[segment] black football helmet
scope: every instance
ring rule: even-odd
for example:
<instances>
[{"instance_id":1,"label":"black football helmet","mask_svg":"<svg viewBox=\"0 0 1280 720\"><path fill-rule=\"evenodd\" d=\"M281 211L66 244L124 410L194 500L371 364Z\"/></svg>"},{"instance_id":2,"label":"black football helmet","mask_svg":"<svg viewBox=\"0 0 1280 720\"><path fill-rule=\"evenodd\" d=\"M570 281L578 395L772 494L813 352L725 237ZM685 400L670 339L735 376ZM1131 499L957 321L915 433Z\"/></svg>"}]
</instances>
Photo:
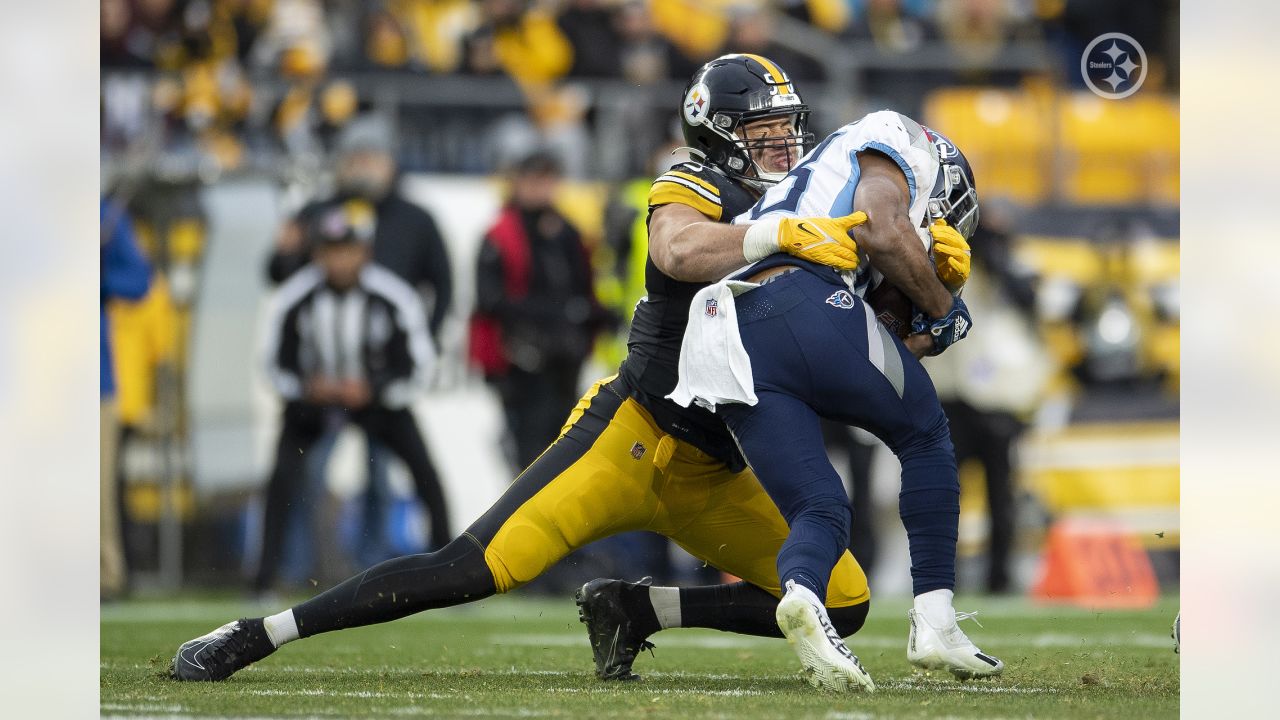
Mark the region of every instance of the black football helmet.
<instances>
[{"instance_id":1,"label":"black football helmet","mask_svg":"<svg viewBox=\"0 0 1280 720\"><path fill-rule=\"evenodd\" d=\"M940 162L939 174L928 204L929 220L943 219L967 240L971 238L978 226L980 216L978 200L973 172L966 158L956 145L943 135L925 126L926 137L933 143Z\"/></svg>"},{"instance_id":2,"label":"black football helmet","mask_svg":"<svg viewBox=\"0 0 1280 720\"><path fill-rule=\"evenodd\" d=\"M762 56L750 54L728 54L710 61L696 72L685 89L681 109L683 135L690 149L705 162L721 169L731 176L761 188L762 183L777 183L786 172L773 173L764 171L752 160L752 151L781 147L800 149L796 156L803 154L814 137L807 130L809 111L789 77L779 66ZM793 135L748 141L738 133L747 122L774 117L792 117Z\"/></svg>"}]
</instances>

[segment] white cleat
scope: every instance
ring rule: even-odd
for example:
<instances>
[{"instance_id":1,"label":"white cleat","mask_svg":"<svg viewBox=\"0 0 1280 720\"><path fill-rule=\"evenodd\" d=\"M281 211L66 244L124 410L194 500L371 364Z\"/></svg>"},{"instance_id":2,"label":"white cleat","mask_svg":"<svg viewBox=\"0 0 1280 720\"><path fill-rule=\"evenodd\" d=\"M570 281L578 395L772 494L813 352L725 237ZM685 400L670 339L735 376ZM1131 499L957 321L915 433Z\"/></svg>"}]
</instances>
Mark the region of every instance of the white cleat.
<instances>
[{"instance_id":1,"label":"white cleat","mask_svg":"<svg viewBox=\"0 0 1280 720\"><path fill-rule=\"evenodd\" d=\"M907 652L908 660L915 666L929 670L938 669L946 670L959 679L966 679L998 676L1003 672L1004 662L980 651L958 626L958 620L973 619L977 613L956 613L955 620L947 628L938 628L931 625L920 611L909 610L908 615L911 625Z\"/></svg>"},{"instance_id":2,"label":"white cleat","mask_svg":"<svg viewBox=\"0 0 1280 720\"><path fill-rule=\"evenodd\" d=\"M833 626L824 608L807 588L795 586L791 580L787 582L787 592L779 603L776 612L777 623L801 662L803 676L811 686L839 692L864 690L871 693L875 688L874 683L857 658L848 648Z\"/></svg>"}]
</instances>

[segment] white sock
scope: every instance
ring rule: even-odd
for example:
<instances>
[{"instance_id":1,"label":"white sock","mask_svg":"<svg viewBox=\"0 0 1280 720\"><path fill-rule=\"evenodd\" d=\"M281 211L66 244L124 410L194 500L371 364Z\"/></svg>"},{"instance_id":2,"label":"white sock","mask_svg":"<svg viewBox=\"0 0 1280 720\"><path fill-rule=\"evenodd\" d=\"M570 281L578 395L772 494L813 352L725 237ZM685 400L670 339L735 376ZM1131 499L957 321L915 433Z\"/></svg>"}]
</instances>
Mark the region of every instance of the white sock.
<instances>
[{"instance_id":1,"label":"white sock","mask_svg":"<svg viewBox=\"0 0 1280 720\"><path fill-rule=\"evenodd\" d=\"M681 615L679 589L675 587L668 587L650 586L649 591L649 598L659 624L662 629L681 627Z\"/></svg>"},{"instance_id":2,"label":"white sock","mask_svg":"<svg viewBox=\"0 0 1280 720\"><path fill-rule=\"evenodd\" d=\"M955 623L955 611L952 604L954 594L952 590L946 589L938 589L915 596L914 601L914 611L923 616L931 626L941 629L949 627Z\"/></svg>"},{"instance_id":3,"label":"white sock","mask_svg":"<svg viewBox=\"0 0 1280 720\"><path fill-rule=\"evenodd\" d=\"M299 632L292 609L273 615L263 618L264 627L269 639L275 648L279 648L281 645L299 638Z\"/></svg>"}]
</instances>

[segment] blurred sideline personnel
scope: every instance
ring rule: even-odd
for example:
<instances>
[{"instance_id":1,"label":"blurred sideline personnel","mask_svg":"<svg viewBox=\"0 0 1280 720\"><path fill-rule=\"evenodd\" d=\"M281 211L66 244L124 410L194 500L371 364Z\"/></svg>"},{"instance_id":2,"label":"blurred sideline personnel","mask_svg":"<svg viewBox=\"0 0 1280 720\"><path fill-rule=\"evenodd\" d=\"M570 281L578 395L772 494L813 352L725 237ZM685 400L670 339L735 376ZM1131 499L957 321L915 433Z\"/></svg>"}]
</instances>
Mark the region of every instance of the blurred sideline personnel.
<instances>
[{"instance_id":1,"label":"blurred sideline personnel","mask_svg":"<svg viewBox=\"0 0 1280 720\"><path fill-rule=\"evenodd\" d=\"M452 302L452 272L446 248L435 221L430 213L404 197L398 185L398 169L392 153L391 131L380 118L371 116L357 119L345 131L339 144L336 174L336 191L332 200L362 199L374 207L376 225L372 261L393 272L421 293L429 314L429 330L436 338ZM306 229L328 206L328 200L308 204L282 228L268 266L268 276L273 283L282 283L311 260L310 237Z\"/></svg>"},{"instance_id":2,"label":"blurred sideline personnel","mask_svg":"<svg viewBox=\"0 0 1280 720\"><path fill-rule=\"evenodd\" d=\"M312 226L333 201L362 200L372 205L376 217L372 260L400 277L418 291L429 309L429 329L433 340L439 340L441 328L452 302L452 269L443 239L431 214L406 198L399 189L390 128L378 116L367 116L354 120L341 134L337 149L335 194L306 205L282 226L266 270L271 283L282 283L311 260ZM387 501L391 492L387 475L389 452L374 439L367 437L368 473L362 522L363 531L357 554L362 563L374 563L392 555L387 546ZM337 441L337 429L327 432L314 451L310 471L313 477L307 494L314 494L314 488L322 484L318 469L324 467Z\"/></svg>"},{"instance_id":3,"label":"blurred sideline personnel","mask_svg":"<svg viewBox=\"0 0 1280 720\"><path fill-rule=\"evenodd\" d=\"M150 267L137 245L131 221L122 204L102 198L100 202L100 596L103 601L117 599L127 591L127 575L121 527L121 511L116 477L119 430L115 399L116 388L107 311L108 303L114 300L139 301L145 296L150 285Z\"/></svg>"},{"instance_id":4,"label":"blurred sideline personnel","mask_svg":"<svg viewBox=\"0 0 1280 720\"><path fill-rule=\"evenodd\" d=\"M914 597L906 655L915 666L948 670L960 678L998 675L1004 664L979 650L956 625L964 616L953 611L960 488L947 419L920 357L939 354L966 336L973 322L959 293L970 272L968 241L978 223L977 195L967 161L949 140L896 112L884 109L848 124L825 139L791 172L792 183L772 187L740 221L752 221L747 240L798 220L834 237L852 231L864 261L850 274L784 255L774 255L695 295L681 353L679 384L670 396L684 406L697 402L723 418L749 463L790 526L790 534L777 556L778 574L787 590L777 608L777 622L797 653L810 683L830 690L875 689L870 676L845 644L826 631L831 625L819 595L827 588L830 572L849 544L850 509L841 480L827 456L819 419L825 418L868 430L884 441L902 463L899 515L908 535ZM909 333L897 338L862 296L885 281L915 307ZM825 212L833 219L802 219Z\"/></svg>"},{"instance_id":5,"label":"blurred sideline personnel","mask_svg":"<svg viewBox=\"0 0 1280 720\"><path fill-rule=\"evenodd\" d=\"M481 245L476 270L476 310L471 322L470 356L500 397L514 451L508 454L516 471L527 467L556 436L564 420L564 409L572 405L578 394L578 378L604 314L594 296L592 267L577 229L551 205L561 180L561 167L554 155L537 151L516 163L512 171L509 198Z\"/></svg>"},{"instance_id":6,"label":"blurred sideline personnel","mask_svg":"<svg viewBox=\"0 0 1280 720\"><path fill-rule=\"evenodd\" d=\"M776 225L772 238L758 232L746 243L748 227L727 222L750 208L763 190L795 167L805 143L808 109L784 72L766 57L730 54L707 63L694 75L681 100L685 139L701 162L684 163L656 179L651 188L646 296L635 311L629 353L617 375L598 381L575 406L559 437L462 536L437 553L400 557L380 564L299 605L269 617L234 621L180 647L170 671L179 680L221 680L297 638L397 619L421 611L474 601L527 584L571 551L606 536L632 530L652 530L671 538L694 556L744 581L708 587L664 588L609 581L590 582L577 593L601 679L635 679L631 664L651 633L674 627L702 627L781 638L775 614L781 592L775 560L789 527L742 458L724 425L705 409L680 407L664 397L676 384L680 347L693 294L734 270L781 251L844 270L858 265L853 243L804 231L805 223ZM866 577L847 551L831 574L826 600L834 633L848 636L862 627L870 603Z\"/></svg>"},{"instance_id":7,"label":"blurred sideline personnel","mask_svg":"<svg viewBox=\"0 0 1280 720\"><path fill-rule=\"evenodd\" d=\"M309 451L315 447L334 417L356 424L402 459L410 469L416 490L430 515L432 544L443 548L451 538L445 496L409 406L431 371L435 356L421 302L413 288L381 265L369 262L374 231L372 212L362 200L332 203L314 223L314 262L295 273L276 293L266 330L264 349L270 378L285 402L274 470L267 485L263 548L254 590L262 594L272 588L279 560L285 515L290 505L306 498L298 492L304 482Z\"/></svg>"}]
</instances>

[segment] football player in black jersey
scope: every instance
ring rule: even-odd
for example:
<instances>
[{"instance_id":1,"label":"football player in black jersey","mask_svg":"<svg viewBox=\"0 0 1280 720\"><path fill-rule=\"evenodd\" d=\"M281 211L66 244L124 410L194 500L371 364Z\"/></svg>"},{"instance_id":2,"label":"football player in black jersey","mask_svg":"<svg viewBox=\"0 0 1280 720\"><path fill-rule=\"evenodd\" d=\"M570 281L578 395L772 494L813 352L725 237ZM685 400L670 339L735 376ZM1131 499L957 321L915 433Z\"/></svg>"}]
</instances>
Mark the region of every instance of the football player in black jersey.
<instances>
[{"instance_id":1,"label":"football player in black jersey","mask_svg":"<svg viewBox=\"0 0 1280 720\"><path fill-rule=\"evenodd\" d=\"M680 348L692 296L704 285L740 267L780 251L842 269L857 267L856 247L847 233L860 217L785 219L771 236L746 239L746 227L727 223L754 204L763 188L783 177L804 151L808 110L784 70L762 56L737 54L714 59L695 74L680 101L685 137L698 161L679 165L655 180L650 193L649 242L645 297L636 309L627 356L618 373L595 384L577 404L556 441L517 478L497 502L456 539L438 551L385 561L297 606L268 617L234 621L180 646L170 672L181 680L221 680L290 641L329 631L389 621L425 610L478 600L528 583L574 549L620 531L647 530L663 534L700 559L743 580L734 584L676 589L605 580L589 582L576 594L583 620L588 625L599 678L630 680L633 659L653 632L670 627L704 627L749 634L782 637L774 615L781 592L775 556L789 532L785 520L743 460L723 424L702 408L682 408L663 397L675 386ZM835 631L846 637L863 626L870 598L865 574L846 550L831 575L826 602Z\"/></svg>"}]
</instances>

